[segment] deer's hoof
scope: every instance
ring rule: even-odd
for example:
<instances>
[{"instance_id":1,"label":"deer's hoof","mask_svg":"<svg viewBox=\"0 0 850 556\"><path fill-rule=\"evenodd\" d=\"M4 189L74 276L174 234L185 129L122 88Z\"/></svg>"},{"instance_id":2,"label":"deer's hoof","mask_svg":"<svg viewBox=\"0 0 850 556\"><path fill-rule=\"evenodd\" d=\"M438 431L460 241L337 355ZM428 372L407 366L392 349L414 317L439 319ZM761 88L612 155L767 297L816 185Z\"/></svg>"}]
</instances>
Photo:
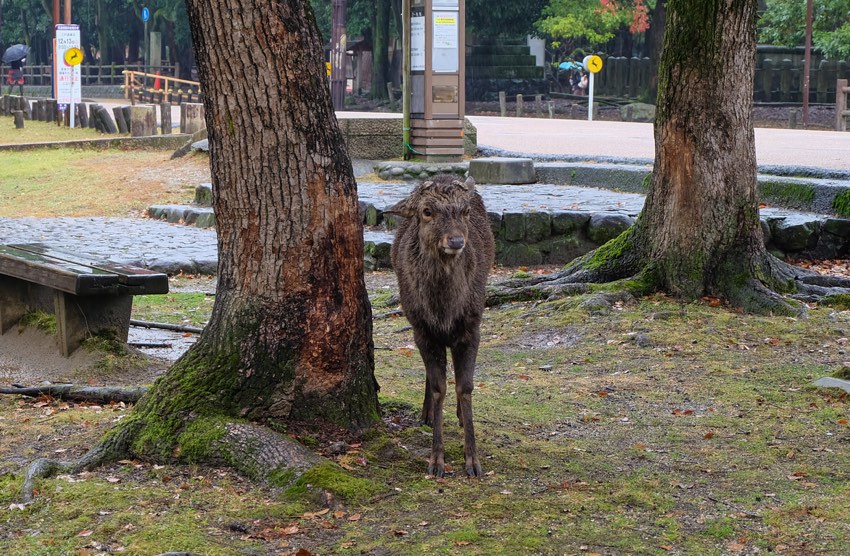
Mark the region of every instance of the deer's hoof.
<instances>
[{"instance_id":1,"label":"deer's hoof","mask_svg":"<svg viewBox=\"0 0 850 556\"><path fill-rule=\"evenodd\" d=\"M473 478L479 478L483 476L483 472L481 467L479 463L475 461L475 463L471 465L466 467L466 472L468 477Z\"/></svg>"},{"instance_id":2,"label":"deer's hoof","mask_svg":"<svg viewBox=\"0 0 850 556\"><path fill-rule=\"evenodd\" d=\"M443 465L436 464L428 465L428 469L427 471L428 475L433 476L437 478L443 478L445 474L445 470Z\"/></svg>"}]
</instances>

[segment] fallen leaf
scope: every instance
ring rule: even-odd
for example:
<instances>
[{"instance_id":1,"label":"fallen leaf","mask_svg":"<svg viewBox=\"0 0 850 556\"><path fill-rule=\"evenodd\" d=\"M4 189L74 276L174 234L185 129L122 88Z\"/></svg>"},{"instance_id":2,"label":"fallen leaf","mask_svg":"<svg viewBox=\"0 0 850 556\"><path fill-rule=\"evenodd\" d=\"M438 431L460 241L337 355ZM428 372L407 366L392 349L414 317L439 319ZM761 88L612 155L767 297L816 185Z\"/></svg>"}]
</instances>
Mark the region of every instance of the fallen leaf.
<instances>
[{"instance_id":1,"label":"fallen leaf","mask_svg":"<svg viewBox=\"0 0 850 556\"><path fill-rule=\"evenodd\" d=\"M300 532L300 528L296 525L292 525L288 527L283 529L282 532L285 535L294 535Z\"/></svg>"},{"instance_id":2,"label":"fallen leaf","mask_svg":"<svg viewBox=\"0 0 850 556\"><path fill-rule=\"evenodd\" d=\"M348 519L348 521L354 522L359 521L361 520L362 516L360 513L358 513L351 515Z\"/></svg>"},{"instance_id":3,"label":"fallen leaf","mask_svg":"<svg viewBox=\"0 0 850 556\"><path fill-rule=\"evenodd\" d=\"M82 537L87 537L92 535L93 534L93 530L84 530L80 532L77 536Z\"/></svg>"},{"instance_id":4,"label":"fallen leaf","mask_svg":"<svg viewBox=\"0 0 850 556\"><path fill-rule=\"evenodd\" d=\"M711 439L713 438L715 433L713 432L708 432L704 434L704 439Z\"/></svg>"},{"instance_id":5,"label":"fallen leaf","mask_svg":"<svg viewBox=\"0 0 850 556\"><path fill-rule=\"evenodd\" d=\"M408 531L404 530L396 530L392 533L396 536L404 536L408 535Z\"/></svg>"},{"instance_id":6,"label":"fallen leaf","mask_svg":"<svg viewBox=\"0 0 850 556\"><path fill-rule=\"evenodd\" d=\"M471 544L471 542L469 541L455 541L455 545L460 546L466 546Z\"/></svg>"}]
</instances>

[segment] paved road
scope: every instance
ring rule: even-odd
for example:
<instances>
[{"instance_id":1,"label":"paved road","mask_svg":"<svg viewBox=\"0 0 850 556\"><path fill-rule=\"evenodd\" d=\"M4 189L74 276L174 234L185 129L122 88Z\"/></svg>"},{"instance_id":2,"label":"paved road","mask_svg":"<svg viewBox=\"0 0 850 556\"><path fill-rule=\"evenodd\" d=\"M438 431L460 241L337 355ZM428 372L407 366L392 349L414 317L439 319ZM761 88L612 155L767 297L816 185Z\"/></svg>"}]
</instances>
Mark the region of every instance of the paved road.
<instances>
[{"instance_id":1,"label":"paved road","mask_svg":"<svg viewBox=\"0 0 850 556\"><path fill-rule=\"evenodd\" d=\"M478 131L478 144L508 151L531 154L577 156L652 160L654 156L653 124L620 122L506 117L468 116ZM757 161L759 165L810 167L850 171L850 132L821 131L756 128L755 132ZM402 116L356 112L338 112L339 118L363 117L374 118Z\"/></svg>"}]
</instances>

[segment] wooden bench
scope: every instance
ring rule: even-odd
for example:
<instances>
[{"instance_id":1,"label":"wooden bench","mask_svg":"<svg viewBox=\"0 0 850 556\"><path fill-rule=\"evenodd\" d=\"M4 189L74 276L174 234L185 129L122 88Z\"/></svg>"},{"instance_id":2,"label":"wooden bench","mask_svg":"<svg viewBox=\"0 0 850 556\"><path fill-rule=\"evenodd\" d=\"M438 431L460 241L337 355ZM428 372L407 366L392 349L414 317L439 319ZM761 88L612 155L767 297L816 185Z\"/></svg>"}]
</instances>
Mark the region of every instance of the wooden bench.
<instances>
[{"instance_id":1,"label":"wooden bench","mask_svg":"<svg viewBox=\"0 0 850 556\"><path fill-rule=\"evenodd\" d=\"M127 342L133 295L168 293L168 277L164 274L140 268L110 264L92 263L81 256L60 251L43 244L0 245L0 334L4 334L27 313L34 310L41 310L55 314L59 347L63 356L69 357L85 339L95 334L106 332L125 342Z\"/></svg>"}]
</instances>

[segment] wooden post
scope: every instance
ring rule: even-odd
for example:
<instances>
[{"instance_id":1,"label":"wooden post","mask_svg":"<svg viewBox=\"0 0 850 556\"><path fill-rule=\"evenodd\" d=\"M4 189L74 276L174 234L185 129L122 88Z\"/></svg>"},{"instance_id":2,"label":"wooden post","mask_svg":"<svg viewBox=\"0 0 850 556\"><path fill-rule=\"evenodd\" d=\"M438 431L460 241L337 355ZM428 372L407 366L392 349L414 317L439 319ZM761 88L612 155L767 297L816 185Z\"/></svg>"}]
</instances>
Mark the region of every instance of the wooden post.
<instances>
[{"instance_id":1,"label":"wooden post","mask_svg":"<svg viewBox=\"0 0 850 556\"><path fill-rule=\"evenodd\" d=\"M522 94L516 94L516 117L523 117L524 113L524 103Z\"/></svg>"},{"instance_id":2,"label":"wooden post","mask_svg":"<svg viewBox=\"0 0 850 556\"><path fill-rule=\"evenodd\" d=\"M24 129L24 112L21 110L15 110L14 113L14 120L16 129Z\"/></svg>"},{"instance_id":3,"label":"wooden post","mask_svg":"<svg viewBox=\"0 0 850 556\"><path fill-rule=\"evenodd\" d=\"M167 103L160 104L161 120L161 135L168 135L172 133L172 124L171 109L171 105Z\"/></svg>"},{"instance_id":4,"label":"wooden post","mask_svg":"<svg viewBox=\"0 0 850 556\"><path fill-rule=\"evenodd\" d=\"M836 122L835 127L836 131L846 131L847 115L845 113L848 109L847 103L848 89L848 79L841 79L837 80L836 89L836 107L835 111L836 115Z\"/></svg>"},{"instance_id":5,"label":"wooden post","mask_svg":"<svg viewBox=\"0 0 850 556\"><path fill-rule=\"evenodd\" d=\"M392 86L392 82L386 82L386 88L388 95L389 103L389 107L392 112L395 112L396 108L395 104L395 100Z\"/></svg>"},{"instance_id":6,"label":"wooden post","mask_svg":"<svg viewBox=\"0 0 850 556\"><path fill-rule=\"evenodd\" d=\"M78 114L79 123L81 128L87 128L89 125L89 120L87 106L84 102L77 104Z\"/></svg>"},{"instance_id":7,"label":"wooden post","mask_svg":"<svg viewBox=\"0 0 850 556\"><path fill-rule=\"evenodd\" d=\"M125 118L124 113L122 107L113 107L112 111L114 115L115 120L119 133L124 134L128 133L128 123Z\"/></svg>"},{"instance_id":8,"label":"wooden post","mask_svg":"<svg viewBox=\"0 0 850 556\"><path fill-rule=\"evenodd\" d=\"M505 117L506 115L506 95L505 91L499 91L499 95L500 111L501 117Z\"/></svg>"}]
</instances>

